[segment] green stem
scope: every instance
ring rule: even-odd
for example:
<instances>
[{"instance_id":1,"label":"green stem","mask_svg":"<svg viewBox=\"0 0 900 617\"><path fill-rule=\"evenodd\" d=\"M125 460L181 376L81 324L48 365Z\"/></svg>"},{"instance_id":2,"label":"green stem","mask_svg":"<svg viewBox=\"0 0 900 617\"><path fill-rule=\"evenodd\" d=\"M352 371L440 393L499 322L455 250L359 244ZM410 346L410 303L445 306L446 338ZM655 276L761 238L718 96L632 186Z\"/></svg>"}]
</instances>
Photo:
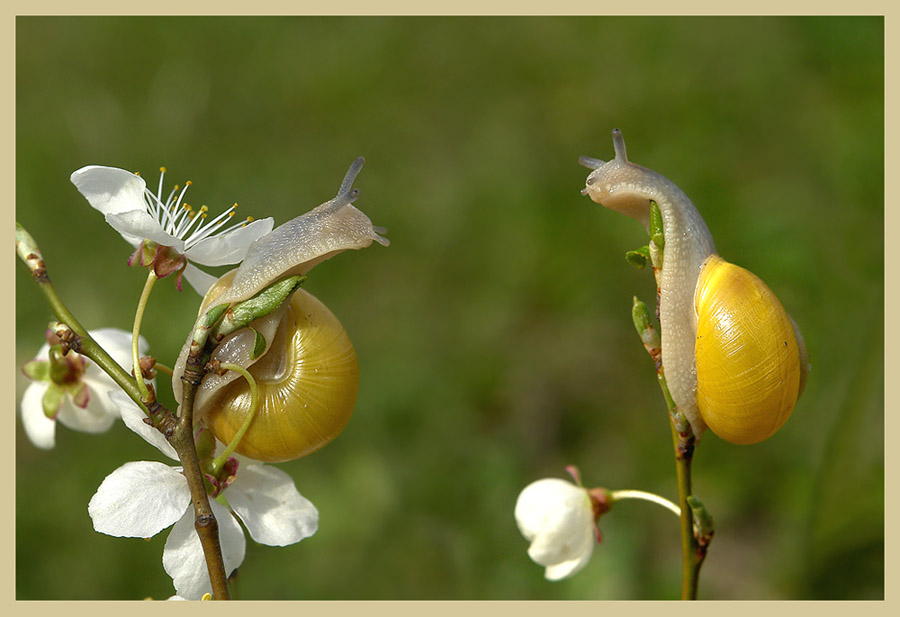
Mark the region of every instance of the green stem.
<instances>
[{"instance_id":1,"label":"green stem","mask_svg":"<svg viewBox=\"0 0 900 617\"><path fill-rule=\"evenodd\" d=\"M613 502L626 499L636 499L643 500L658 504L672 512L677 516L681 517L681 509L676 504L661 496L644 491L631 489L622 489L618 490L609 491L609 499Z\"/></svg>"},{"instance_id":2,"label":"green stem","mask_svg":"<svg viewBox=\"0 0 900 617\"><path fill-rule=\"evenodd\" d=\"M697 600L699 572L706 555L707 542L701 547L694 533L694 521L688 498L692 496L691 466L696 440L690 425L673 400L667 385L661 351L661 334L655 334L647 308L635 298L632 310L635 325L642 340L656 367L658 382L667 406L674 447L681 522L682 566L682 600ZM649 251L657 287L657 317L659 316L660 276L664 261L665 243L663 220L657 204L651 200L649 229L650 235Z\"/></svg>"},{"instance_id":3,"label":"green stem","mask_svg":"<svg viewBox=\"0 0 900 617\"><path fill-rule=\"evenodd\" d=\"M16 253L29 270L39 289L43 294L56 318L79 337L79 342L74 351L87 357L93 361L105 372L147 413L147 407L143 402L134 378L125 371L103 348L92 339L87 330L75 317L58 296L52 284L39 248L30 234L17 221L16 226Z\"/></svg>"},{"instance_id":4,"label":"green stem","mask_svg":"<svg viewBox=\"0 0 900 617\"><path fill-rule=\"evenodd\" d=\"M213 473L217 473L234 451L249 427L254 417L258 407L258 388L255 380L249 372L243 367L239 365L228 363L221 363L220 368L228 370L232 370L242 375L247 381L249 385L251 398L250 405L250 409L242 425L236 433L222 454L215 458L212 463Z\"/></svg>"},{"instance_id":5,"label":"green stem","mask_svg":"<svg viewBox=\"0 0 900 617\"><path fill-rule=\"evenodd\" d=\"M146 281L136 311L132 333L132 356L136 383L141 394L141 399L146 402L150 400L150 393L144 381L140 366L139 337L143 316L150 294L155 283L158 278L151 268Z\"/></svg>"}]
</instances>

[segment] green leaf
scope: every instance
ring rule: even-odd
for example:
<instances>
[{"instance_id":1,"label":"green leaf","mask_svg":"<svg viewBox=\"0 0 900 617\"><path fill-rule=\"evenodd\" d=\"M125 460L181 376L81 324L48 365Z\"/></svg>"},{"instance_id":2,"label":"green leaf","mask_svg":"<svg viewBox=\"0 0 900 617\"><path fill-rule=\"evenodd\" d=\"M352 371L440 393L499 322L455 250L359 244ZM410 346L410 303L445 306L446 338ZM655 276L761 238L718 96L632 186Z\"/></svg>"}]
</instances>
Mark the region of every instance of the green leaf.
<instances>
[{"instance_id":1,"label":"green leaf","mask_svg":"<svg viewBox=\"0 0 900 617\"><path fill-rule=\"evenodd\" d=\"M639 269L643 269L650 260L650 253L649 246L644 246L638 249L626 252L626 261L633 266Z\"/></svg>"}]
</instances>

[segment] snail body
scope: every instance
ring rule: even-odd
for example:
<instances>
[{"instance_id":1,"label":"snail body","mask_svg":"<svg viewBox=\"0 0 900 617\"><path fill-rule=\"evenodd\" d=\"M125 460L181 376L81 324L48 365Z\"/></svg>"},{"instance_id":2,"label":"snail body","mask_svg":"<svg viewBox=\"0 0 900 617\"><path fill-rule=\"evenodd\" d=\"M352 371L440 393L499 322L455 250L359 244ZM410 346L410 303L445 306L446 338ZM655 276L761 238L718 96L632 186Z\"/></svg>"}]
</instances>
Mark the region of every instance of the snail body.
<instances>
[{"instance_id":1,"label":"snail body","mask_svg":"<svg viewBox=\"0 0 900 617\"><path fill-rule=\"evenodd\" d=\"M662 219L665 244L659 279L659 311L662 361L671 398L686 417L698 438L707 427L721 438L736 444L756 443L774 434L787 421L803 388L808 370L808 357L801 333L776 297L759 277L720 258L708 228L693 203L673 182L655 172L628 161L621 132L613 131L615 158L607 162L584 157L580 162L593 169L582 192L599 204L638 220L649 231L651 202L657 203Z\"/></svg>"},{"instance_id":2,"label":"snail body","mask_svg":"<svg viewBox=\"0 0 900 617\"><path fill-rule=\"evenodd\" d=\"M250 458L268 462L289 461L314 452L335 438L344 428L352 414L358 390L359 373L355 349L340 322L323 303L299 287L275 309L220 339L209 341L210 366L234 364L248 371L256 384L258 396L256 411L234 451ZM286 276L306 274L312 267L342 251L367 247L373 242L389 245L366 215L352 205L359 192L350 188L363 163L361 157L351 166L335 198L278 227L255 242L239 267L225 274L209 288L199 309L198 325L213 307L232 306L250 299ZM235 370L206 373L198 384L193 403L194 421L208 427L217 440L229 445L247 419L252 404L249 382ZM173 375L173 392L180 402L183 394L182 378L194 335L193 331L182 348Z\"/></svg>"}]
</instances>

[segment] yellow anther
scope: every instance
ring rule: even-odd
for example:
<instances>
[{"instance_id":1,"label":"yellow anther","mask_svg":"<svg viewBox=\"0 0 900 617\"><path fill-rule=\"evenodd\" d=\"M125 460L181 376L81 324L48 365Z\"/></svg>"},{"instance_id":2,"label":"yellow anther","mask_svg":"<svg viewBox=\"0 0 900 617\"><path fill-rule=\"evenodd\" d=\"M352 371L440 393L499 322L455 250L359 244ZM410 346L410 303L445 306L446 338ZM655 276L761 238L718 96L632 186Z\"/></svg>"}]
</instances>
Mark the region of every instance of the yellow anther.
<instances>
[{"instance_id":1,"label":"yellow anther","mask_svg":"<svg viewBox=\"0 0 900 617\"><path fill-rule=\"evenodd\" d=\"M201 212L206 212L208 209L209 208L205 205L202 205L200 209Z\"/></svg>"},{"instance_id":2,"label":"yellow anther","mask_svg":"<svg viewBox=\"0 0 900 617\"><path fill-rule=\"evenodd\" d=\"M163 166L160 167L160 172L163 173L167 172L166 171L166 168Z\"/></svg>"},{"instance_id":3,"label":"yellow anther","mask_svg":"<svg viewBox=\"0 0 900 617\"><path fill-rule=\"evenodd\" d=\"M211 594L207 592L201 597L201 601L210 601L212 600L212 596Z\"/></svg>"},{"instance_id":4,"label":"yellow anther","mask_svg":"<svg viewBox=\"0 0 900 617\"><path fill-rule=\"evenodd\" d=\"M141 175L139 171L133 172L135 174L133 175L139 176Z\"/></svg>"},{"instance_id":5,"label":"yellow anther","mask_svg":"<svg viewBox=\"0 0 900 617\"><path fill-rule=\"evenodd\" d=\"M235 202L232 207L235 208L239 207L238 206L238 203Z\"/></svg>"},{"instance_id":6,"label":"yellow anther","mask_svg":"<svg viewBox=\"0 0 900 617\"><path fill-rule=\"evenodd\" d=\"M189 180L185 182L186 187L187 186L189 186L193 183Z\"/></svg>"},{"instance_id":7,"label":"yellow anther","mask_svg":"<svg viewBox=\"0 0 900 617\"><path fill-rule=\"evenodd\" d=\"M176 184L173 189L176 193L179 189L179 185Z\"/></svg>"},{"instance_id":8,"label":"yellow anther","mask_svg":"<svg viewBox=\"0 0 900 617\"><path fill-rule=\"evenodd\" d=\"M251 216L246 217L246 219L248 223L253 221L255 219Z\"/></svg>"},{"instance_id":9,"label":"yellow anther","mask_svg":"<svg viewBox=\"0 0 900 617\"><path fill-rule=\"evenodd\" d=\"M228 217L230 218L234 216L236 212L232 211L228 213Z\"/></svg>"}]
</instances>

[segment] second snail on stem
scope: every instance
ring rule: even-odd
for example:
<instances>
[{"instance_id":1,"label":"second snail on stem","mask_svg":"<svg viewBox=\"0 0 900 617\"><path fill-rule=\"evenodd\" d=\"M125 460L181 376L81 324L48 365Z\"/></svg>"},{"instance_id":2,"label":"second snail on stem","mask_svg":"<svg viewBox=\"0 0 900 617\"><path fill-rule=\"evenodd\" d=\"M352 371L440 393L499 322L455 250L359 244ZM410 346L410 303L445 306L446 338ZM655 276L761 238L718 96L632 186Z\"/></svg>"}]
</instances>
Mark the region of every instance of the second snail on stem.
<instances>
[{"instance_id":1,"label":"second snail on stem","mask_svg":"<svg viewBox=\"0 0 900 617\"><path fill-rule=\"evenodd\" d=\"M359 379L356 353L342 325L325 305L297 285L312 267L344 250L365 248L374 241L387 246L388 240L378 234L386 230L373 226L369 218L352 204L359 192L351 186L364 161L359 157L350 168L335 198L280 226L255 242L240 266L224 275L207 291L199 312L198 327L207 316L215 314L214 324L222 321L230 309L215 313L215 308L232 307L255 298L291 276L298 282L288 286L289 297L240 328L212 341L211 363L243 367L254 381L258 401L252 410L250 384L234 369L204 375L194 401L194 419L206 425L217 439L226 444L236 441L235 451L250 458L270 462L293 460L315 451L336 437L347 423L355 405ZM178 401L182 396L182 378L198 326L180 352L173 378L173 390ZM246 432L239 434L246 423Z\"/></svg>"},{"instance_id":2,"label":"second snail on stem","mask_svg":"<svg viewBox=\"0 0 900 617\"><path fill-rule=\"evenodd\" d=\"M719 257L707 225L685 193L664 176L628 161L623 136L617 128L613 133L615 157L607 162L583 156L579 161L591 170L582 193L601 205L637 220L650 232L651 203L657 204L662 220L665 249L658 280L662 362L672 399L684 414L698 439L707 427L722 439L737 444L753 444L769 438L787 421L803 389L809 369L808 353L800 330L768 286L756 275Z\"/></svg>"}]
</instances>

